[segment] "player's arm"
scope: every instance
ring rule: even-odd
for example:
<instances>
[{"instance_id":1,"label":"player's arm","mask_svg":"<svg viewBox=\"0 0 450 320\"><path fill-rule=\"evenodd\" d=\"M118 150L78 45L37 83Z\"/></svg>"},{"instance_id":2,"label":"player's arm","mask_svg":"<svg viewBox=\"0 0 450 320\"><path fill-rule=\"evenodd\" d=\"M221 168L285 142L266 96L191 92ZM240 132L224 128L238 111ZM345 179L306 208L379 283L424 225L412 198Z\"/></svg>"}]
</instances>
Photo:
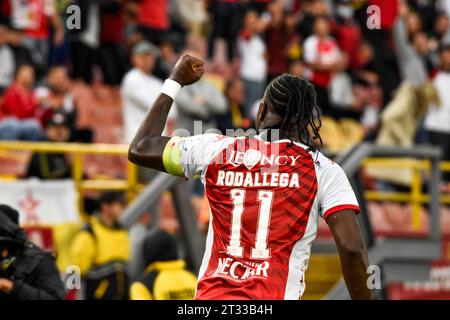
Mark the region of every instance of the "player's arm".
<instances>
[{"instance_id":1,"label":"player's arm","mask_svg":"<svg viewBox=\"0 0 450 320\"><path fill-rule=\"evenodd\" d=\"M368 260L367 251L364 244L355 213L349 209L331 214L327 217L326 221L330 228L334 237L339 253L343 275L350 295L352 299L371 299L372 295L367 285L367 274Z\"/></svg>"},{"instance_id":2,"label":"player's arm","mask_svg":"<svg viewBox=\"0 0 450 320\"><path fill-rule=\"evenodd\" d=\"M141 166L167 172L163 162L163 154L166 146L170 138L162 135L170 109L177 91L183 86L189 85L194 83L200 79L204 72L203 68L204 64L203 61L188 55L184 55L178 61L169 79L165 83L161 93L147 114L130 145L128 155L128 159L135 164Z\"/></svg>"}]
</instances>

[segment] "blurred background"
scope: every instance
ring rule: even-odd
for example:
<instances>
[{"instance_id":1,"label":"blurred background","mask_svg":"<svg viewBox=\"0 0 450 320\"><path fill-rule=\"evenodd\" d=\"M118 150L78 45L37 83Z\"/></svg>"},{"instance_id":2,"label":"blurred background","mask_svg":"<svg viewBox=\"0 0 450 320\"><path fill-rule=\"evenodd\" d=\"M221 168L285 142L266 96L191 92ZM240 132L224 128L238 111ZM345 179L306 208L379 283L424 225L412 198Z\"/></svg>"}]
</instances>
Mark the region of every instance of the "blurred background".
<instances>
[{"instance_id":1,"label":"blurred background","mask_svg":"<svg viewBox=\"0 0 450 320\"><path fill-rule=\"evenodd\" d=\"M427 298L450 299L450 0L62 0L0 0L0 201L20 210L20 224L25 227L31 240L46 250L55 252L62 277L66 276L67 266L78 265L88 290L69 290L67 298L111 299L128 298L129 284L135 286L154 263L165 261L164 268L186 268L192 272L180 276L190 284L194 283L210 215L200 181L185 182L146 170L138 169L127 161L127 146L180 55L188 53L206 60L206 75L195 85L183 89L176 99L165 130L168 136L180 128L191 134L199 134L209 129L253 129L257 108L266 86L273 78L287 72L309 79L315 86L322 117L323 152L341 164L349 176L363 206L362 228L373 260L382 270L380 297L391 299ZM306 299L337 298L342 293L339 259L326 223L322 220L307 274ZM192 291L176 296L160 295L170 299L191 297Z\"/></svg>"}]
</instances>

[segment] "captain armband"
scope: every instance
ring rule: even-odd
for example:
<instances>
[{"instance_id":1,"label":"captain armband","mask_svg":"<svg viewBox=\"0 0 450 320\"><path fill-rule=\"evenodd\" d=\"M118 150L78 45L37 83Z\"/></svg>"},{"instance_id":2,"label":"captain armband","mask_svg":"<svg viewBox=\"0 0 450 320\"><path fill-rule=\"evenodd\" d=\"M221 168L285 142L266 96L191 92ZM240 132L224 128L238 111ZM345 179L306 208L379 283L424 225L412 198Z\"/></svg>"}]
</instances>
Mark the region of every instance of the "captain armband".
<instances>
[{"instance_id":1,"label":"captain armband","mask_svg":"<svg viewBox=\"0 0 450 320\"><path fill-rule=\"evenodd\" d=\"M181 161L181 147L182 137L172 137L167 143L163 152L163 164L166 171L170 174L178 176L184 177Z\"/></svg>"}]
</instances>

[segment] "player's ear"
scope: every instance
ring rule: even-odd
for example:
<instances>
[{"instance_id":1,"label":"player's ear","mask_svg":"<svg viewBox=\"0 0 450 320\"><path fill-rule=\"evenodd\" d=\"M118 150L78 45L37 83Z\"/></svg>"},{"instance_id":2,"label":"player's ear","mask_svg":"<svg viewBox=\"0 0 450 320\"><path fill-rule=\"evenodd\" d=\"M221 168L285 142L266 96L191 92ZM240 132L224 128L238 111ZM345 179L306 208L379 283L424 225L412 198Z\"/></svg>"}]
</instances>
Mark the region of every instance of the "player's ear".
<instances>
[{"instance_id":1,"label":"player's ear","mask_svg":"<svg viewBox=\"0 0 450 320\"><path fill-rule=\"evenodd\" d=\"M266 115L267 111L267 106L264 102L263 100L262 100L259 106L258 111L256 117L256 126L258 130L261 126L261 122L262 123Z\"/></svg>"}]
</instances>

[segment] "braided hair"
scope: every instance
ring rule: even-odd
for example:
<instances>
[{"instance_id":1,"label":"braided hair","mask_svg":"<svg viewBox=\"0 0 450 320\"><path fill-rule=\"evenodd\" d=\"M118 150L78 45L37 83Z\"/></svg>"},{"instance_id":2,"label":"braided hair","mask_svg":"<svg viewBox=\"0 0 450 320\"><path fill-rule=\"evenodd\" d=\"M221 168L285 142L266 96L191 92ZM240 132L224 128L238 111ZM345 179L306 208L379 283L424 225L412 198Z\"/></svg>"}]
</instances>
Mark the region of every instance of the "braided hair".
<instances>
[{"instance_id":1,"label":"braided hair","mask_svg":"<svg viewBox=\"0 0 450 320\"><path fill-rule=\"evenodd\" d=\"M315 151L318 144L320 149L322 146L322 139L319 132L321 126L320 111L316 101L316 95L314 87L311 83L303 78L289 74L283 74L272 81L267 88L265 94L265 100L271 109L282 118L282 122L271 129L279 129L281 133L291 139L298 134L300 142L308 146L311 151ZM311 140L318 140L318 143L313 144Z\"/></svg>"}]
</instances>

